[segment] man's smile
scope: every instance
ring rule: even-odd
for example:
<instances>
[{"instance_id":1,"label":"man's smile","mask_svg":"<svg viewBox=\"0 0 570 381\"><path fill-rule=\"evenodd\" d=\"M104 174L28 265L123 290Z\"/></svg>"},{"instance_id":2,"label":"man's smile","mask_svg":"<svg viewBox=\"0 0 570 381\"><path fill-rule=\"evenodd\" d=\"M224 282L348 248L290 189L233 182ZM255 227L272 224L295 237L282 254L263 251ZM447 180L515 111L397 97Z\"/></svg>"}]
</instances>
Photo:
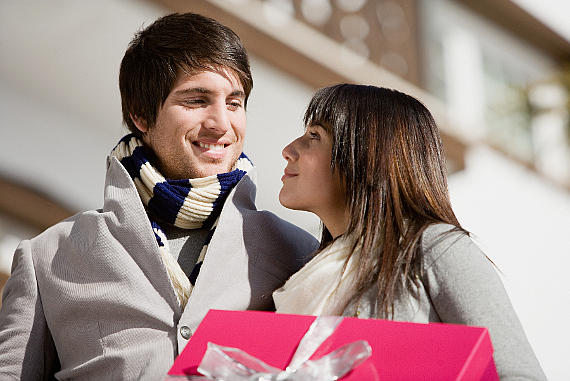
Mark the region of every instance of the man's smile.
<instances>
[{"instance_id":1,"label":"man's smile","mask_svg":"<svg viewBox=\"0 0 570 381\"><path fill-rule=\"evenodd\" d=\"M212 139L204 139L200 140L192 141L192 145L199 155L206 158L211 159L219 160L225 158L232 143L224 141L215 141Z\"/></svg>"},{"instance_id":2,"label":"man's smile","mask_svg":"<svg viewBox=\"0 0 570 381\"><path fill-rule=\"evenodd\" d=\"M210 150L219 151L223 149L226 145L224 144L210 144L206 143L198 142L199 147L204 148Z\"/></svg>"}]
</instances>

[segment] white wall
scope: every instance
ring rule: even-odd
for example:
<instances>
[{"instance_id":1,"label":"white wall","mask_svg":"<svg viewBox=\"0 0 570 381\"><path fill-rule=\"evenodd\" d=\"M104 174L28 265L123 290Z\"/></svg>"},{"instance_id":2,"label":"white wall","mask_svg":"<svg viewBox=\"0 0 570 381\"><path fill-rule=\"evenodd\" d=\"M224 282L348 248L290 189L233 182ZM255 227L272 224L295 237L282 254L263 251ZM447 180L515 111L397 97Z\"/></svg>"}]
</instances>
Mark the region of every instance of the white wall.
<instances>
[{"instance_id":1,"label":"white wall","mask_svg":"<svg viewBox=\"0 0 570 381\"><path fill-rule=\"evenodd\" d=\"M319 219L311 213L290 210L281 206L278 201L278 193L281 188L281 178L286 163L281 154L282 149L291 141L303 133L302 117L313 93L313 89L284 73L277 70L254 56L251 63L254 80L254 88L248 106L248 127L245 150L253 160L258 170L258 188L257 205L259 209L271 210L280 216L304 228L316 236L320 234Z\"/></svg>"},{"instance_id":2,"label":"white wall","mask_svg":"<svg viewBox=\"0 0 570 381\"><path fill-rule=\"evenodd\" d=\"M143 24L149 24L161 11L138 1L107 0L95 2L83 2L60 0L50 2L7 0L0 3L0 173L35 186L76 209L95 208L101 205L106 156L124 132L121 128L121 116L117 74L122 55L133 33Z\"/></svg>"}]
</instances>

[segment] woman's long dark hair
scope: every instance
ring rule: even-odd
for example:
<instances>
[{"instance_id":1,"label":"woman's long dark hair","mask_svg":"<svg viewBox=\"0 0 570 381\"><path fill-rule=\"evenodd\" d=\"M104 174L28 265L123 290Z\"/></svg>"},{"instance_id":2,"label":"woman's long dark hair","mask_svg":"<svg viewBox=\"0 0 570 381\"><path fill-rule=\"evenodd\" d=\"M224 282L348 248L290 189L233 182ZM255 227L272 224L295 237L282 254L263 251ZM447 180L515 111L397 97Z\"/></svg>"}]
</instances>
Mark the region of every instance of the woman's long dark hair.
<instances>
[{"instance_id":1,"label":"woman's long dark hair","mask_svg":"<svg viewBox=\"0 0 570 381\"><path fill-rule=\"evenodd\" d=\"M394 301L404 286L412 293L421 273L420 243L422 234L429 225L442 222L453 225L463 231L452 209L448 194L445 161L439 131L431 114L422 103L410 96L394 90L372 86L341 84L321 89L312 98L304 117L305 126L320 124L331 134L333 143L332 147L331 170L339 173L346 189L346 198L350 214L350 220L346 234L361 238L361 253L356 259L358 270L355 299L360 297L375 284L378 289L378 312L386 318L393 312ZM332 238L325 226L322 237L321 249L331 244Z\"/></svg>"}]
</instances>

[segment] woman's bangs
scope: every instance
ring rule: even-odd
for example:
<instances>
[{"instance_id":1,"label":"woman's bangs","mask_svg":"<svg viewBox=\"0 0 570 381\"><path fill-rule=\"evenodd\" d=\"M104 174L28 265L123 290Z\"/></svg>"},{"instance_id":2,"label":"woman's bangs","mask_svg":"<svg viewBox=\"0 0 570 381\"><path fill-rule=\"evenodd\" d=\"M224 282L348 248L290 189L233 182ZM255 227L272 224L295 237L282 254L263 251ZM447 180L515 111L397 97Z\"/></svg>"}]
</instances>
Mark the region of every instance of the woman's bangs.
<instances>
[{"instance_id":1,"label":"woman's bangs","mask_svg":"<svg viewBox=\"0 0 570 381\"><path fill-rule=\"evenodd\" d=\"M313 125L320 125L328 132L332 134L334 126L338 125L339 120L338 119L339 113L338 111L342 109L343 101L341 86L334 86L332 87L324 88L317 91L308 106L303 119L305 127Z\"/></svg>"}]
</instances>

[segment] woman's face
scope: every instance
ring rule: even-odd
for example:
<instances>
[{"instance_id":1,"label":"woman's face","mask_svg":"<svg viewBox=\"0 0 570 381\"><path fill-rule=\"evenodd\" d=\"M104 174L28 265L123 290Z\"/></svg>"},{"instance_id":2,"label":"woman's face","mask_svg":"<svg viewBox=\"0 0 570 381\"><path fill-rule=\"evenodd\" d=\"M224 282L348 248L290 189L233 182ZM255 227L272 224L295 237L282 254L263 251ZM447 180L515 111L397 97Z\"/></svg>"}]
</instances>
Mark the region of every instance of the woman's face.
<instances>
[{"instance_id":1,"label":"woman's face","mask_svg":"<svg viewBox=\"0 0 570 381\"><path fill-rule=\"evenodd\" d=\"M336 170L332 172L330 168L332 147L332 137L321 125L312 125L307 127L305 133L284 148L282 154L287 163L282 180L283 184L279 197L281 204L287 208L312 212L319 216L327 228L331 229L327 223L327 219L333 225L335 218L344 218L346 206L345 189Z\"/></svg>"}]
</instances>

